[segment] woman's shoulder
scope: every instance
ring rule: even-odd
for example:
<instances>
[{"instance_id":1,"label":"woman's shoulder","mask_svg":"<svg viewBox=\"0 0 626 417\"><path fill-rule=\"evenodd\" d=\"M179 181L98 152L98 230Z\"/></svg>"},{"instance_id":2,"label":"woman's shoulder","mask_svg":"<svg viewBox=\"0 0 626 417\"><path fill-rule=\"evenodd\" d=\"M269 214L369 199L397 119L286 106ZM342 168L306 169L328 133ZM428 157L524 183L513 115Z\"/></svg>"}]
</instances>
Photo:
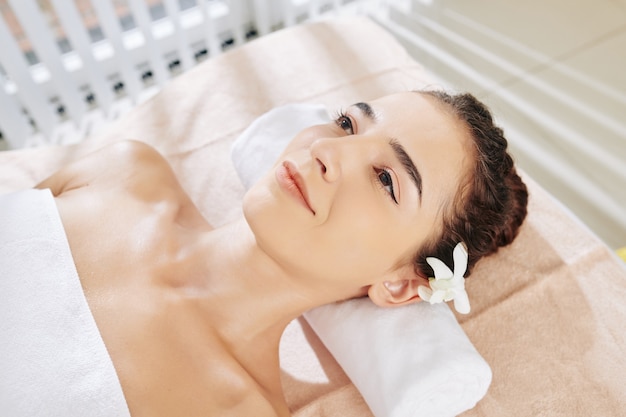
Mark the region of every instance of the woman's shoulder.
<instances>
[{"instance_id":1,"label":"woman's shoulder","mask_svg":"<svg viewBox=\"0 0 626 417\"><path fill-rule=\"evenodd\" d=\"M169 185L178 188L178 182L175 174L171 166L164 156L153 147L146 143L134 140L125 140L113 144L103 149L102 162L100 169L105 172L132 182L145 182L161 186L162 187Z\"/></svg>"},{"instance_id":2,"label":"woman's shoulder","mask_svg":"<svg viewBox=\"0 0 626 417\"><path fill-rule=\"evenodd\" d=\"M131 182L135 183L143 181L156 182L175 182L175 175L166 159L154 148L146 143L134 140L123 140L105 146L67 164L39 184L36 188L50 188L55 196L85 186L94 186L113 183L122 185Z\"/></svg>"},{"instance_id":3,"label":"woman's shoulder","mask_svg":"<svg viewBox=\"0 0 626 417\"><path fill-rule=\"evenodd\" d=\"M106 157L106 155L110 156L123 163L133 162L134 163L166 163L165 158L152 146L144 142L136 140L122 140L108 145L102 148L99 152Z\"/></svg>"},{"instance_id":4,"label":"woman's shoulder","mask_svg":"<svg viewBox=\"0 0 626 417\"><path fill-rule=\"evenodd\" d=\"M87 170L94 171L102 171L110 174L136 178L137 174L153 176L158 175L175 176L170 166L164 156L153 147L147 143L135 140L123 140L106 146L84 158L83 165Z\"/></svg>"}]
</instances>

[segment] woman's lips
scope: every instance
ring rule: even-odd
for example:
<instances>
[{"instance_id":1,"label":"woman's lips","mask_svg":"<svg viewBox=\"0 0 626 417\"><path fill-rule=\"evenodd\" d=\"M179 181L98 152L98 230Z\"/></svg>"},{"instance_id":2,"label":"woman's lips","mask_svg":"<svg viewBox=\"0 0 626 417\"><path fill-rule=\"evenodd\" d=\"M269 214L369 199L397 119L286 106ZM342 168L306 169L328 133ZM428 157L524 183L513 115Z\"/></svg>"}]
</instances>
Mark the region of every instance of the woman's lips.
<instances>
[{"instance_id":1,"label":"woman's lips","mask_svg":"<svg viewBox=\"0 0 626 417\"><path fill-rule=\"evenodd\" d=\"M284 161L276 170L275 174L277 181L281 188L298 201L315 215L315 212L309 203L305 184L295 165L289 161Z\"/></svg>"}]
</instances>

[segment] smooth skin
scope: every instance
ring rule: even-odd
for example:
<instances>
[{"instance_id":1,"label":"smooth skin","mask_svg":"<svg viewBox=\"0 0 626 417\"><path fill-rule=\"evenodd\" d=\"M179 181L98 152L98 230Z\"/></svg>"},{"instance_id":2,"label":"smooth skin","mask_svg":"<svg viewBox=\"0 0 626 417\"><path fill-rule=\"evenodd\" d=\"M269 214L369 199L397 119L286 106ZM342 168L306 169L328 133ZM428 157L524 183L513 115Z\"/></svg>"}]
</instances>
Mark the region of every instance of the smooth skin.
<instances>
[{"instance_id":1,"label":"smooth skin","mask_svg":"<svg viewBox=\"0 0 626 417\"><path fill-rule=\"evenodd\" d=\"M326 303L368 294L375 303L385 307L418 301L417 287L428 282L414 272L410 257L423 241L441 228L442 211L452 202L461 180L469 171L469 138L461 125L435 102L416 93L403 93L350 107L335 122L306 129L293 140L273 168L244 198L244 218L224 227L212 228L180 185L166 160L150 146L132 140L116 143L70 164L37 186L52 189L69 242L85 296L113 362L132 416L290 416L281 388L278 355L279 339L289 322L307 310ZM421 191L398 155L399 143L419 171ZM286 163L298 181L298 192L286 187L279 174Z\"/></svg>"}]
</instances>

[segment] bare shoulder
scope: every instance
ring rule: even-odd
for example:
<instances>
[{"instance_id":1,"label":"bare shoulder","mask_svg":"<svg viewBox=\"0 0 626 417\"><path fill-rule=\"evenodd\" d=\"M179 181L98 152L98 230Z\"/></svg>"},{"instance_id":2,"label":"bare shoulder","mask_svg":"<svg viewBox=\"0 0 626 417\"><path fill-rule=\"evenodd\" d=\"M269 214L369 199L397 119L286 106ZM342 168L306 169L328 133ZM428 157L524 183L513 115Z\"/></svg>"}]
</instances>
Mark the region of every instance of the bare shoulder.
<instances>
[{"instance_id":1,"label":"bare shoulder","mask_svg":"<svg viewBox=\"0 0 626 417\"><path fill-rule=\"evenodd\" d=\"M140 141L124 140L106 146L68 164L40 183L36 188L50 188L55 196L74 189L89 185L111 182L119 183L130 180L137 181L149 176L155 182L168 178L174 178L174 174L165 158L155 149L149 145Z\"/></svg>"}]
</instances>

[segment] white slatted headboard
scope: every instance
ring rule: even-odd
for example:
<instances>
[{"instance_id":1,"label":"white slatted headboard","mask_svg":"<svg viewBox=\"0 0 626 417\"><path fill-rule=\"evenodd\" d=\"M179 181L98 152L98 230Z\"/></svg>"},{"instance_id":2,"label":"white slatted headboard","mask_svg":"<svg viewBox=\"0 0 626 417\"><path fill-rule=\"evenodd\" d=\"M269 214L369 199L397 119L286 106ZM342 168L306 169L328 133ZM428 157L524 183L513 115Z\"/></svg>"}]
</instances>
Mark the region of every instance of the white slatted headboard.
<instances>
[{"instance_id":1,"label":"white slatted headboard","mask_svg":"<svg viewBox=\"0 0 626 417\"><path fill-rule=\"evenodd\" d=\"M0 0L0 130L5 148L18 148L48 143L66 143L76 141L93 131L96 126L114 118L122 112L153 94L173 76L188 69L206 57L218 54L225 48L243 44L249 39L321 14L358 2L354 0Z\"/></svg>"}]
</instances>

